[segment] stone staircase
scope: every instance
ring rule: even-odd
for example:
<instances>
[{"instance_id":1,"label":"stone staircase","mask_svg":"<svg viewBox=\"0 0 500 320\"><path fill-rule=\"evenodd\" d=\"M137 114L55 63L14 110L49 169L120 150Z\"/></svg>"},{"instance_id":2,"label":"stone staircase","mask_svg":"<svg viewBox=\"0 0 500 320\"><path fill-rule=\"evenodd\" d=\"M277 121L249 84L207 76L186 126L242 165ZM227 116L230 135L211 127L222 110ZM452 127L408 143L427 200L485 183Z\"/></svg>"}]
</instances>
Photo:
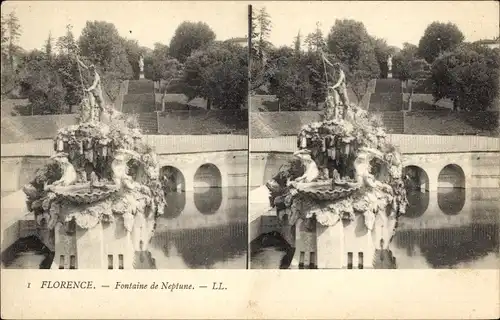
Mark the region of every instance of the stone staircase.
<instances>
[{"instance_id":1,"label":"stone staircase","mask_svg":"<svg viewBox=\"0 0 500 320\"><path fill-rule=\"evenodd\" d=\"M369 97L369 104L368 108L369 112L380 117L388 132L398 134L404 133L404 116L403 109L404 105L401 81L397 79L377 79L374 86L374 92Z\"/></svg>"},{"instance_id":2,"label":"stone staircase","mask_svg":"<svg viewBox=\"0 0 500 320\"><path fill-rule=\"evenodd\" d=\"M128 84L128 93L124 96L123 103L122 112L127 113L147 113L156 111L155 101L154 82L150 80L146 79L142 79L138 80L130 80Z\"/></svg>"},{"instance_id":3,"label":"stone staircase","mask_svg":"<svg viewBox=\"0 0 500 320\"><path fill-rule=\"evenodd\" d=\"M150 112L148 113L141 113L137 114L137 120L141 129L144 135L145 134L157 134L159 129L158 128L158 124L157 113L155 112Z\"/></svg>"},{"instance_id":4,"label":"stone staircase","mask_svg":"<svg viewBox=\"0 0 500 320\"><path fill-rule=\"evenodd\" d=\"M403 134L404 132L404 113L401 111L390 111L386 112L374 113L380 116L383 123L389 133L398 134Z\"/></svg>"},{"instance_id":5,"label":"stone staircase","mask_svg":"<svg viewBox=\"0 0 500 320\"><path fill-rule=\"evenodd\" d=\"M370 98L369 110L374 112L397 111L401 111L403 108L403 94L402 90L401 81L397 79L376 79L375 90L371 95Z\"/></svg>"}]
</instances>

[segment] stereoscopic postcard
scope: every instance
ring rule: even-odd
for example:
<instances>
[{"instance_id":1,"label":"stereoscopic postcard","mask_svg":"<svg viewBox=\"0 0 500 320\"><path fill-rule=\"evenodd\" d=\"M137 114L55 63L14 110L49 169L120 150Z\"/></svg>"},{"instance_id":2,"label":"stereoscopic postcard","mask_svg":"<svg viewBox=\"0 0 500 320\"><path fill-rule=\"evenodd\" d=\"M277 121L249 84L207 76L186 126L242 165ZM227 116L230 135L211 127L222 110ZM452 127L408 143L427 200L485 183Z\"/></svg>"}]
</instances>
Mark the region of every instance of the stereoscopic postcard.
<instances>
[{"instance_id":1,"label":"stereoscopic postcard","mask_svg":"<svg viewBox=\"0 0 500 320\"><path fill-rule=\"evenodd\" d=\"M1 317L7 319L163 319L167 318L202 319L323 319L498 318L500 314L500 125L500 67L499 8L498 2L336 1L9 1L2 3L1 40Z\"/></svg>"}]
</instances>

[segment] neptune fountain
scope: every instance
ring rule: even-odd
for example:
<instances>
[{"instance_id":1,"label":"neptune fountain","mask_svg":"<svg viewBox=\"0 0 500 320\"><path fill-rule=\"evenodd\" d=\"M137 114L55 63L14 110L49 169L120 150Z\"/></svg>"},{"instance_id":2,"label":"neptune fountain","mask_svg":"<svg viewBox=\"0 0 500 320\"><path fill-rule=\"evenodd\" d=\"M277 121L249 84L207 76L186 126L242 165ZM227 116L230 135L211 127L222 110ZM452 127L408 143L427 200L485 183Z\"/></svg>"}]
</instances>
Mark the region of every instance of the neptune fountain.
<instances>
[{"instance_id":1,"label":"neptune fountain","mask_svg":"<svg viewBox=\"0 0 500 320\"><path fill-rule=\"evenodd\" d=\"M308 265L312 268L369 268L375 266L376 256L389 250L389 246L397 226L398 217L405 213L407 202L402 173L401 155L386 138L386 133L380 121L356 105L349 103L346 97L338 98L346 91L338 88L345 84L345 78L328 89L324 115L322 121L305 125L297 135L297 149L292 160L282 168L266 185L270 193L270 205L275 209L282 235L295 250L291 264L292 268L303 268Z\"/></svg>"},{"instance_id":2,"label":"neptune fountain","mask_svg":"<svg viewBox=\"0 0 500 320\"><path fill-rule=\"evenodd\" d=\"M94 84L89 89L85 89L79 115L79 123L59 130L54 140L54 150L53 161L37 172L35 178L23 188L26 195L28 208L34 215L39 234L45 244L55 253L52 268L66 269L104 268L111 269L128 269L134 267L134 260L138 253L141 258L146 256L150 240L154 232L157 218L161 215L166 204L163 191L159 180L159 167L156 155L150 146L145 142L136 122L104 104L99 75L91 65L88 69L94 71Z\"/></svg>"}]
</instances>

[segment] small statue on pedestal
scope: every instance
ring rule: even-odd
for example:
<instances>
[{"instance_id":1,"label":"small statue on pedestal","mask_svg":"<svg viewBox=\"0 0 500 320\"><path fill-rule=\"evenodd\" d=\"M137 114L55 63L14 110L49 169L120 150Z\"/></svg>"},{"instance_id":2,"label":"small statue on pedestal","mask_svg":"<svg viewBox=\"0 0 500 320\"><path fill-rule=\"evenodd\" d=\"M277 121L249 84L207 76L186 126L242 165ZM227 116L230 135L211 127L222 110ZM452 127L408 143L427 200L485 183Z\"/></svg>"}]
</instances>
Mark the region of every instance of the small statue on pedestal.
<instances>
[{"instance_id":1,"label":"small statue on pedestal","mask_svg":"<svg viewBox=\"0 0 500 320\"><path fill-rule=\"evenodd\" d=\"M144 60L142 54L139 58L139 69L140 73L139 74L140 79L143 79L144 77Z\"/></svg>"}]
</instances>

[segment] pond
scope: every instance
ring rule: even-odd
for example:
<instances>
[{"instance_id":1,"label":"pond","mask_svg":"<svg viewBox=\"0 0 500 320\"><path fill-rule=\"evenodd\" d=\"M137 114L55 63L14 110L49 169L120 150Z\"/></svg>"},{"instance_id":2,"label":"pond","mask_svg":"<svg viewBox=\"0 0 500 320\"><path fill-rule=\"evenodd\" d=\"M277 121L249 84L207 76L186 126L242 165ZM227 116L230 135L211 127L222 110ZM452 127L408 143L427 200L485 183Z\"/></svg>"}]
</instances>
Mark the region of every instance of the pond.
<instances>
[{"instance_id":1,"label":"pond","mask_svg":"<svg viewBox=\"0 0 500 320\"><path fill-rule=\"evenodd\" d=\"M499 242L500 211L499 209L500 189L475 189L467 190L456 188L439 188L436 203L430 203L429 192L409 191L408 196L410 204L407 214L400 219L398 228L390 246L391 252L389 256L395 257L395 268L402 269L437 269L441 268L456 269L498 269L500 265ZM286 268L291 260L290 249L287 243L278 235L267 235L264 240L263 236L251 242L251 268L273 269L278 268ZM467 196L471 204L464 207Z\"/></svg>"},{"instance_id":2,"label":"pond","mask_svg":"<svg viewBox=\"0 0 500 320\"><path fill-rule=\"evenodd\" d=\"M248 230L247 223L247 187L211 188L196 188L191 192L172 192L167 194L167 200L168 206L163 217L159 218L156 231L149 246L149 252L143 253L136 252L134 262L135 269L184 269L188 268L201 269L245 269L247 265ZM15 269L26 268L30 269L43 268L50 268L54 254L47 249L36 237L32 236L20 240L2 255L2 267Z\"/></svg>"},{"instance_id":3,"label":"pond","mask_svg":"<svg viewBox=\"0 0 500 320\"><path fill-rule=\"evenodd\" d=\"M245 269L247 265L248 228L247 221L247 187L234 187L232 188L195 188L193 193L183 192L168 194L167 199L170 209L166 209L165 217L159 218L157 230L149 247L158 269L214 268L231 269Z\"/></svg>"}]
</instances>

